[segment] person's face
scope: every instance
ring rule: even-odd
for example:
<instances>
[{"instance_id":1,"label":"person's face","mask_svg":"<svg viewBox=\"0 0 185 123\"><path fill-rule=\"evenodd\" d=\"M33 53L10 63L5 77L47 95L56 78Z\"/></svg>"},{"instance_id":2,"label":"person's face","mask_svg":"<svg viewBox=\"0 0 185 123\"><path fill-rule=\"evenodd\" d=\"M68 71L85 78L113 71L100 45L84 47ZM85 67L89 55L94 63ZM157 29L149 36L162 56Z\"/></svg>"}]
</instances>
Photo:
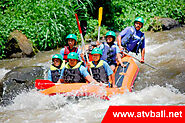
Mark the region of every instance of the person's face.
<instances>
[{"instance_id":1,"label":"person's face","mask_svg":"<svg viewBox=\"0 0 185 123\"><path fill-rule=\"evenodd\" d=\"M61 60L57 58L56 57L53 61L53 62L55 66L59 66L61 64Z\"/></svg>"},{"instance_id":2,"label":"person's face","mask_svg":"<svg viewBox=\"0 0 185 123\"><path fill-rule=\"evenodd\" d=\"M107 36L106 39L107 42L109 43L113 41L113 37L111 36Z\"/></svg>"},{"instance_id":3,"label":"person's face","mask_svg":"<svg viewBox=\"0 0 185 123\"><path fill-rule=\"evenodd\" d=\"M69 64L72 68L73 67L77 64L77 59L69 59Z\"/></svg>"},{"instance_id":4,"label":"person's face","mask_svg":"<svg viewBox=\"0 0 185 123\"><path fill-rule=\"evenodd\" d=\"M71 47L73 47L75 43L75 40L73 39L68 39L68 45Z\"/></svg>"},{"instance_id":5,"label":"person's face","mask_svg":"<svg viewBox=\"0 0 185 123\"><path fill-rule=\"evenodd\" d=\"M140 22L135 22L135 28L136 30L140 30L142 28L143 24Z\"/></svg>"},{"instance_id":6,"label":"person's face","mask_svg":"<svg viewBox=\"0 0 185 123\"><path fill-rule=\"evenodd\" d=\"M99 60L101 55L99 54L93 54L92 57L93 61L95 61L95 62Z\"/></svg>"}]
</instances>

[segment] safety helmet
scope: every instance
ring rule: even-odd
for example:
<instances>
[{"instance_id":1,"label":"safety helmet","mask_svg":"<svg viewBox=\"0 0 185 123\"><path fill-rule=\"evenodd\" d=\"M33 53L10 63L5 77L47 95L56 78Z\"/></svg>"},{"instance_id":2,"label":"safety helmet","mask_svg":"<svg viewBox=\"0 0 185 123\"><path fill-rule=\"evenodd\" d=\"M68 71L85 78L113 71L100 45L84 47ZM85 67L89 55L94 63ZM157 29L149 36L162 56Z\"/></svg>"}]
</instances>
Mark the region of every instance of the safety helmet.
<instances>
[{"instance_id":1,"label":"safety helmet","mask_svg":"<svg viewBox=\"0 0 185 123\"><path fill-rule=\"evenodd\" d=\"M74 52L72 52L68 54L67 59L77 59L78 61L79 57L78 59L78 54Z\"/></svg>"},{"instance_id":2,"label":"safety helmet","mask_svg":"<svg viewBox=\"0 0 185 123\"><path fill-rule=\"evenodd\" d=\"M116 35L114 31L109 31L107 32L105 37L109 36L113 36L114 42L116 38Z\"/></svg>"},{"instance_id":3,"label":"safety helmet","mask_svg":"<svg viewBox=\"0 0 185 123\"><path fill-rule=\"evenodd\" d=\"M92 54L98 54L102 55L102 50L99 48L94 48L91 53Z\"/></svg>"},{"instance_id":4,"label":"safety helmet","mask_svg":"<svg viewBox=\"0 0 185 123\"><path fill-rule=\"evenodd\" d=\"M56 54L52 56L52 61L56 58L61 60L62 61L63 59L62 55L58 54Z\"/></svg>"},{"instance_id":5,"label":"safety helmet","mask_svg":"<svg viewBox=\"0 0 185 123\"><path fill-rule=\"evenodd\" d=\"M75 44L77 44L77 36L74 34L69 34L66 38L66 40L70 39L74 39L75 40Z\"/></svg>"},{"instance_id":6,"label":"safety helmet","mask_svg":"<svg viewBox=\"0 0 185 123\"><path fill-rule=\"evenodd\" d=\"M136 22L141 22L144 26L144 19L142 17L138 17L134 20L134 24Z\"/></svg>"}]
</instances>

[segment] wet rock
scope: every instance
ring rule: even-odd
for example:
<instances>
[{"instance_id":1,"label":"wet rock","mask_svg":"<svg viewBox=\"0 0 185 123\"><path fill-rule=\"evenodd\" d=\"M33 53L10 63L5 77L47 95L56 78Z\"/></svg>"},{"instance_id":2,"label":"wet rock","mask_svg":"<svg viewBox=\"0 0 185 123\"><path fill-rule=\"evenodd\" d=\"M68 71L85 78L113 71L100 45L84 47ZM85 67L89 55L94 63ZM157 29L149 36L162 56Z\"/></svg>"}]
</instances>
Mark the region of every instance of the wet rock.
<instances>
[{"instance_id":1,"label":"wet rock","mask_svg":"<svg viewBox=\"0 0 185 123\"><path fill-rule=\"evenodd\" d=\"M153 21L148 28L148 31L152 31L156 32L157 31L170 30L172 28L180 26L180 23L177 21L171 18L162 18L156 17L152 19L154 20Z\"/></svg>"},{"instance_id":2,"label":"wet rock","mask_svg":"<svg viewBox=\"0 0 185 123\"><path fill-rule=\"evenodd\" d=\"M162 25L162 29L164 30L168 30L175 27L180 26L179 22L173 19L169 18L161 18L158 20Z\"/></svg>"},{"instance_id":3,"label":"wet rock","mask_svg":"<svg viewBox=\"0 0 185 123\"><path fill-rule=\"evenodd\" d=\"M5 75L3 79L0 82L0 94L2 98L1 97L1 102L0 104L5 106L11 103L12 103L12 101L15 97L17 95L23 91L29 91L29 90L34 88L34 81L37 79L43 79L44 77L44 68L41 66L32 66L30 67L18 67L13 69Z\"/></svg>"},{"instance_id":4,"label":"wet rock","mask_svg":"<svg viewBox=\"0 0 185 123\"><path fill-rule=\"evenodd\" d=\"M11 32L9 37L8 40L6 48L7 52L7 56L11 58L13 58L18 57L18 58L27 56L30 57L34 56L35 54L35 50L32 46L32 44L28 38L27 40L27 37L21 32L17 30L16 30L12 32Z\"/></svg>"}]
</instances>

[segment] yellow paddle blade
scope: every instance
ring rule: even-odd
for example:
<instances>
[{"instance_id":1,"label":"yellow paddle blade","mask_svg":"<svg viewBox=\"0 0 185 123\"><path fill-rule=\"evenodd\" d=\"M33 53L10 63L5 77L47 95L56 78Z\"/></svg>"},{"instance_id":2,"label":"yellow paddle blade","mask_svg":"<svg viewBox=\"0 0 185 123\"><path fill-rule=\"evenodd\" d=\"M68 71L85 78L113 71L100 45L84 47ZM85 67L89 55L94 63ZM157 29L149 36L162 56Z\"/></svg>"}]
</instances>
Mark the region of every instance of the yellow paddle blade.
<instances>
[{"instance_id":1,"label":"yellow paddle blade","mask_svg":"<svg viewBox=\"0 0 185 123\"><path fill-rule=\"evenodd\" d=\"M99 10L99 12L98 21L100 27L102 19L103 8L104 7L100 7Z\"/></svg>"}]
</instances>

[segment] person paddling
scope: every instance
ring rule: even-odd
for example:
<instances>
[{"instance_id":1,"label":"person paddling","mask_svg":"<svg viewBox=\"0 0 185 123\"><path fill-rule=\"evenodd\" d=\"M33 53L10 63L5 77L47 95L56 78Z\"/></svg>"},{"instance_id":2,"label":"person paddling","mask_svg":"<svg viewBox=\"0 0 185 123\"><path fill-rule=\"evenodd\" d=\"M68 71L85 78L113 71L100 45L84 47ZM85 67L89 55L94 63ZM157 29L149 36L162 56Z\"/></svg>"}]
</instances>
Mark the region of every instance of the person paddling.
<instances>
[{"instance_id":1,"label":"person paddling","mask_svg":"<svg viewBox=\"0 0 185 123\"><path fill-rule=\"evenodd\" d=\"M121 62L121 56L120 51L116 43L114 42L116 38L116 35L114 31L109 31L106 33L105 40L106 38L106 42L104 42L99 46L100 50L101 48L103 52L101 59L102 60L106 61L114 73L115 73L115 69L117 65L117 63L116 59L117 59L121 66L124 67L126 66ZM115 74L113 74L113 78L111 79L115 80Z\"/></svg>"},{"instance_id":2,"label":"person paddling","mask_svg":"<svg viewBox=\"0 0 185 123\"><path fill-rule=\"evenodd\" d=\"M102 50L99 48L94 48L91 53L92 55L92 60L91 62L87 64L88 68L91 68L93 76L93 77L96 81L101 82L107 84L108 84L112 83L113 87L117 87L115 85L115 80L113 78L113 72L108 64L108 63L103 60L100 60L100 59L102 55Z\"/></svg>"},{"instance_id":3,"label":"person paddling","mask_svg":"<svg viewBox=\"0 0 185 123\"><path fill-rule=\"evenodd\" d=\"M122 31L121 32L117 38L117 42L119 47L121 51L125 51L124 50L128 53L129 52L135 52L137 56L138 52L139 54L139 49L141 49L141 57L140 62L143 63L144 63L145 49L145 38L144 33L143 33L139 30L143 27L144 23L144 19L141 17L137 17L134 22L134 26L128 27L126 28Z\"/></svg>"},{"instance_id":4,"label":"person paddling","mask_svg":"<svg viewBox=\"0 0 185 123\"><path fill-rule=\"evenodd\" d=\"M66 40L68 44L68 46L63 46L65 47L61 49L60 53L63 57L63 59L67 62L68 61L67 57L69 53L73 52L77 53L80 61L83 59L84 59L84 58L83 54L82 54L80 49L74 46L77 44L77 36L74 34L69 34L66 38Z\"/></svg>"},{"instance_id":5,"label":"person paddling","mask_svg":"<svg viewBox=\"0 0 185 123\"><path fill-rule=\"evenodd\" d=\"M122 67L124 67L124 65L121 61L121 56L120 51L116 43L114 42L116 38L116 36L115 32L111 31L107 32L105 37L106 41L107 42L103 42L99 47L103 52L101 59L102 60L106 61L114 72L115 68L117 65L116 59L118 59L119 62Z\"/></svg>"},{"instance_id":6,"label":"person paddling","mask_svg":"<svg viewBox=\"0 0 185 123\"><path fill-rule=\"evenodd\" d=\"M81 61L77 61L79 60L78 54L74 52L72 52L68 54L67 58L69 62L68 62L62 70L60 78L61 79L57 82L60 83L85 83L86 81L86 80L91 83L91 82L94 83L99 83L96 80L91 77L87 70L88 69L83 66Z\"/></svg>"},{"instance_id":7,"label":"person paddling","mask_svg":"<svg viewBox=\"0 0 185 123\"><path fill-rule=\"evenodd\" d=\"M52 59L52 63L48 72L48 80L49 80L55 83L59 80L61 73L62 69L65 65L65 61L64 61L62 56L60 54L57 54L53 55Z\"/></svg>"}]
</instances>

